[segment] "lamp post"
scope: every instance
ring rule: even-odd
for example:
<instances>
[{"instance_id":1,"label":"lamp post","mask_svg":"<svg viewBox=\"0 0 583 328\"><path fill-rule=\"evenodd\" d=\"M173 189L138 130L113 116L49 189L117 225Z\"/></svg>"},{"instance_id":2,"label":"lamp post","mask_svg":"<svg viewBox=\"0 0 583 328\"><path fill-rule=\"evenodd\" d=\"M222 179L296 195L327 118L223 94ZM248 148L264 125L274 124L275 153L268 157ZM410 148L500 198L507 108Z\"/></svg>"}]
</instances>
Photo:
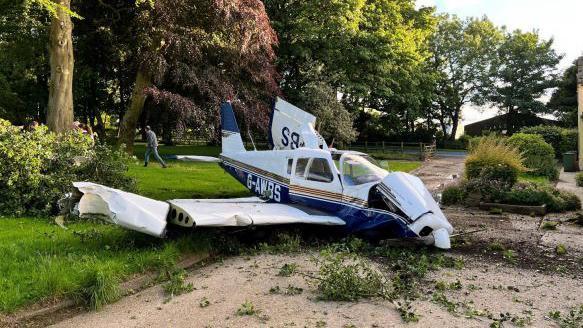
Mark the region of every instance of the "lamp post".
<instances>
[{"instance_id":1,"label":"lamp post","mask_svg":"<svg viewBox=\"0 0 583 328\"><path fill-rule=\"evenodd\" d=\"M583 153L583 56L580 56L577 62L578 70L577 79L578 101L578 143L579 165L579 169L583 171L583 160L581 160L581 156Z\"/></svg>"}]
</instances>

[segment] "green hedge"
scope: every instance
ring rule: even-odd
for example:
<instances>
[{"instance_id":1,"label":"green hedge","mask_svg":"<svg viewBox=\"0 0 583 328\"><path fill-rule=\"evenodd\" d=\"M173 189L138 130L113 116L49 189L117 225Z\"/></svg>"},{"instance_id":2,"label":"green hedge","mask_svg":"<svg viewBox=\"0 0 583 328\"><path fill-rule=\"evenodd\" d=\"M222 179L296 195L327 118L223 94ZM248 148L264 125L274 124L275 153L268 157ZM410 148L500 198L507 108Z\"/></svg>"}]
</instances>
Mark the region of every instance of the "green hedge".
<instances>
[{"instance_id":1,"label":"green hedge","mask_svg":"<svg viewBox=\"0 0 583 328\"><path fill-rule=\"evenodd\" d=\"M40 127L32 131L24 131L17 127L13 126L7 121L0 119L0 213L12 215L30 214L35 215L41 214L46 215L55 213L57 209L57 201L70 191L74 181L90 181L128 190L133 190L135 186L134 180L126 176L128 158L121 150L113 150L105 146L94 147L92 141L86 136L78 132L71 132L63 134L49 133L45 127Z\"/></svg>"},{"instance_id":2,"label":"green hedge","mask_svg":"<svg viewBox=\"0 0 583 328\"><path fill-rule=\"evenodd\" d=\"M581 204L580 200L575 194L568 192L559 190L549 185L528 183L518 183L511 191L505 192L501 201L502 203L521 205L547 205L547 210L551 212L556 212L573 211L581 209Z\"/></svg>"},{"instance_id":3,"label":"green hedge","mask_svg":"<svg viewBox=\"0 0 583 328\"><path fill-rule=\"evenodd\" d=\"M538 126L521 128L521 133L541 135L540 136L553 147L556 158L562 158L562 154L567 151L576 151L577 147L578 133L576 129L567 129L556 126L546 125L540 125Z\"/></svg>"},{"instance_id":4,"label":"green hedge","mask_svg":"<svg viewBox=\"0 0 583 328\"><path fill-rule=\"evenodd\" d=\"M518 148L524 158L523 163L529 170L532 175L545 176L552 180L556 180L558 178L559 172L556 166L555 153L552 146L545 141L542 136L533 134L517 133L508 139L508 143L513 146Z\"/></svg>"}]
</instances>

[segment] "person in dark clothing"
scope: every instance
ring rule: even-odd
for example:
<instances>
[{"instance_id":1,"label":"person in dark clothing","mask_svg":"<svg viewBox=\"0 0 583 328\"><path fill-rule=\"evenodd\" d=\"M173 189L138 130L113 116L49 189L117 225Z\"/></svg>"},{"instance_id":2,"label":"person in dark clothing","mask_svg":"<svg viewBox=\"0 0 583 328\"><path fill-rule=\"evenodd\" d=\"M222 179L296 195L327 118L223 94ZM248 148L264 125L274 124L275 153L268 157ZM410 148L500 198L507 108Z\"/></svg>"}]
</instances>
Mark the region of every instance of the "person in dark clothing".
<instances>
[{"instance_id":1,"label":"person in dark clothing","mask_svg":"<svg viewBox=\"0 0 583 328\"><path fill-rule=\"evenodd\" d=\"M146 167L148 164L150 155L153 154L154 158L161 164L163 168L166 168L167 166L158 153L157 146L158 148L157 138L155 133L151 130L150 126L146 126L145 128L147 144L145 155L145 162L144 166Z\"/></svg>"}]
</instances>

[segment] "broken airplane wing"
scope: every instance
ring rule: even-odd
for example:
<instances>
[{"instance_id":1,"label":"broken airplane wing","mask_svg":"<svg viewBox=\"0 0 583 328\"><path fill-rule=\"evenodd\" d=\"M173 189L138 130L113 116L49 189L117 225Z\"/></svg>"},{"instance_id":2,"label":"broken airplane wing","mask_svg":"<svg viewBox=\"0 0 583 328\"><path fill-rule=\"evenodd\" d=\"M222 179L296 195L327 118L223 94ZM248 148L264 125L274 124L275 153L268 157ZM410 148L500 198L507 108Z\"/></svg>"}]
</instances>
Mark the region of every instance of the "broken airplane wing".
<instances>
[{"instance_id":1,"label":"broken airplane wing","mask_svg":"<svg viewBox=\"0 0 583 328\"><path fill-rule=\"evenodd\" d=\"M167 202L159 201L97 184L86 182L75 182L74 186L81 195L78 206L79 216L84 217L98 216L104 218L108 221L128 229L137 231L158 237L163 237L168 222L184 227L227 227L261 225L294 224L345 225L344 221L337 217L307 208L297 206L275 203L268 203L256 197L232 199L206 199L202 200L188 199L171 200Z\"/></svg>"}]
</instances>

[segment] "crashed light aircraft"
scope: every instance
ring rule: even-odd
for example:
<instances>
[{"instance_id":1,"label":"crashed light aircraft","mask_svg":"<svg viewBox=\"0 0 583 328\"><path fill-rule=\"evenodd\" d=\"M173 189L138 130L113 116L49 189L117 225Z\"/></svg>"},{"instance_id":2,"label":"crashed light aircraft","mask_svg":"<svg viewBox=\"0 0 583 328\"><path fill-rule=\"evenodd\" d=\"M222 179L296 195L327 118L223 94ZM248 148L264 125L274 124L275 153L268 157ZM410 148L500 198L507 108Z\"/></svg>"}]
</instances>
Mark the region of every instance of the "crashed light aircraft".
<instances>
[{"instance_id":1,"label":"crashed light aircraft","mask_svg":"<svg viewBox=\"0 0 583 328\"><path fill-rule=\"evenodd\" d=\"M378 239L414 238L443 249L450 249L450 239L453 229L438 205L420 179L410 174L399 172L389 172L376 165L374 160L362 153L353 151L340 151L329 148L325 141L314 129L316 118L280 98L274 104L270 120L269 142L273 150L261 151L245 149L231 104L227 102L221 103L222 151L217 161L222 168L250 190L257 197L229 199L183 199L159 201L88 182L75 182L75 212L82 216L100 215L123 227L163 238L169 223L185 228L206 227L246 227L259 225L308 224L339 226L347 233L362 235ZM198 160L194 155L183 159ZM206 157L199 159L205 161L214 160Z\"/></svg>"}]
</instances>

